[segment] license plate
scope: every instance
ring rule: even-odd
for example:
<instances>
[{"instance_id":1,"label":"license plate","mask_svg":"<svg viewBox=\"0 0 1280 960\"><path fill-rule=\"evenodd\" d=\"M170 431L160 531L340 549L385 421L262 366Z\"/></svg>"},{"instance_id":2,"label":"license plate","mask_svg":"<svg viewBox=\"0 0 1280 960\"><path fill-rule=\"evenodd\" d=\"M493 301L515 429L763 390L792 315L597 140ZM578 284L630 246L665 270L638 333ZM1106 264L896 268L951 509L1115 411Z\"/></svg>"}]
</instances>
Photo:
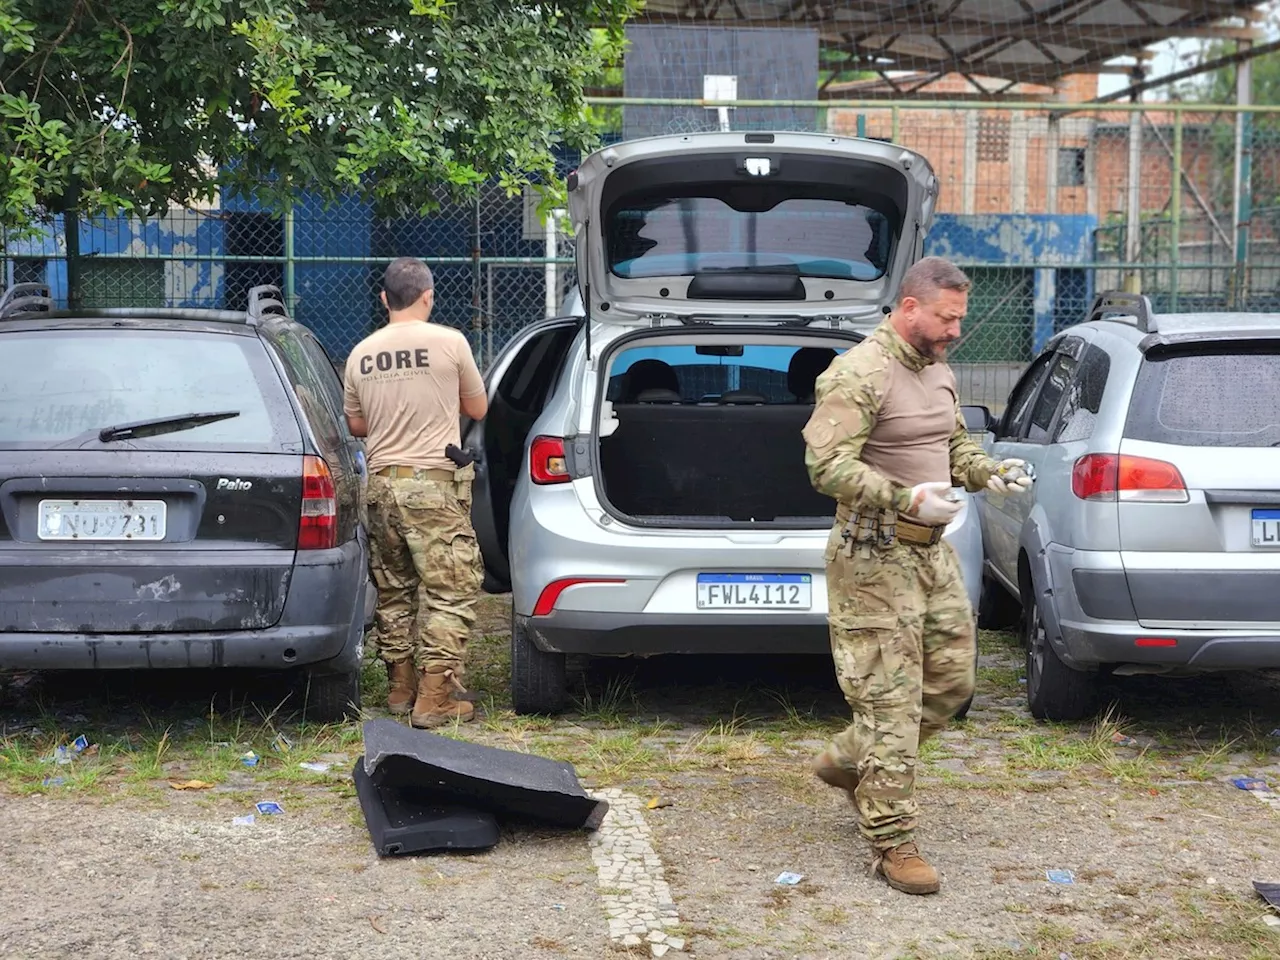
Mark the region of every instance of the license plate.
<instances>
[{"instance_id":1,"label":"license plate","mask_svg":"<svg viewBox=\"0 0 1280 960\"><path fill-rule=\"evenodd\" d=\"M1252 544L1257 547L1265 547L1280 548L1280 510L1272 509L1253 509L1252 514Z\"/></svg>"},{"instance_id":2,"label":"license plate","mask_svg":"<svg viewBox=\"0 0 1280 960\"><path fill-rule=\"evenodd\" d=\"M697 605L699 609L791 609L806 610L811 608L812 578L811 574L763 574L701 573L697 579Z\"/></svg>"},{"instance_id":3,"label":"license plate","mask_svg":"<svg viewBox=\"0 0 1280 960\"><path fill-rule=\"evenodd\" d=\"M166 503L159 500L96 500L43 500L39 502L37 535L42 541L162 541L166 534Z\"/></svg>"}]
</instances>

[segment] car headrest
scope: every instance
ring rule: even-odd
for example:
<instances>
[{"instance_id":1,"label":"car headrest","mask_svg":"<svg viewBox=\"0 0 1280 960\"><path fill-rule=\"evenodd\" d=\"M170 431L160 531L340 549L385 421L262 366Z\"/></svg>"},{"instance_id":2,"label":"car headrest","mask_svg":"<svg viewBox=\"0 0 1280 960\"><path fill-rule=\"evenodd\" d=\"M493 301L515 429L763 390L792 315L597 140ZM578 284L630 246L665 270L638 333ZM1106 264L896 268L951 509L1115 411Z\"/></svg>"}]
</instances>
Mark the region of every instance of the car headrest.
<instances>
[{"instance_id":1,"label":"car headrest","mask_svg":"<svg viewBox=\"0 0 1280 960\"><path fill-rule=\"evenodd\" d=\"M824 372L836 356L835 350L830 348L805 347L797 350L790 360L787 375L787 387L789 392L803 403L813 401L817 376Z\"/></svg>"},{"instance_id":2,"label":"car headrest","mask_svg":"<svg viewBox=\"0 0 1280 960\"><path fill-rule=\"evenodd\" d=\"M679 394L680 384L674 369L664 361L648 358L636 362L625 372L625 381L620 399L623 402L635 402L643 391L654 389L668 390Z\"/></svg>"}]
</instances>

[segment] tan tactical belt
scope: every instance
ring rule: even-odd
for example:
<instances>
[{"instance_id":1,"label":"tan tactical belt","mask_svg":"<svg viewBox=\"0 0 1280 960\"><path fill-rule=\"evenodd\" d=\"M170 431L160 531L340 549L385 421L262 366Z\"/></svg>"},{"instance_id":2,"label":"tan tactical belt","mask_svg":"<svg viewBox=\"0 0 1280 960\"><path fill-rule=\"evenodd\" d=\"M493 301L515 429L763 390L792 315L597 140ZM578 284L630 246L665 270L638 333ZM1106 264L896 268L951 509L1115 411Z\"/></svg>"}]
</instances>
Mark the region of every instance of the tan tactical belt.
<instances>
[{"instance_id":1,"label":"tan tactical belt","mask_svg":"<svg viewBox=\"0 0 1280 960\"><path fill-rule=\"evenodd\" d=\"M899 540L909 543L926 546L932 545L941 541L945 530L945 526L925 524L898 512L896 520L896 534Z\"/></svg>"},{"instance_id":2,"label":"tan tactical belt","mask_svg":"<svg viewBox=\"0 0 1280 960\"><path fill-rule=\"evenodd\" d=\"M905 543L922 546L930 546L942 541L946 525L930 525L893 510L877 510L859 511L842 502L837 505L836 521L845 525L844 536L850 552L854 546L865 547L877 542L882 546L890 546L895 540Z\"/></svg>"},{"instance_id":3,"label":"tan tactical belt","mask_svg":"<svg viewBox=\"0 0 1280 960\"><path fill-rule=\"evenodd\" d=\"M451 482L455 480L455 471L445 469L428 469L394 465L385 467L375 471L376 475L389 478L414 479L420 479Z\"/></svg>"}]
</instances>

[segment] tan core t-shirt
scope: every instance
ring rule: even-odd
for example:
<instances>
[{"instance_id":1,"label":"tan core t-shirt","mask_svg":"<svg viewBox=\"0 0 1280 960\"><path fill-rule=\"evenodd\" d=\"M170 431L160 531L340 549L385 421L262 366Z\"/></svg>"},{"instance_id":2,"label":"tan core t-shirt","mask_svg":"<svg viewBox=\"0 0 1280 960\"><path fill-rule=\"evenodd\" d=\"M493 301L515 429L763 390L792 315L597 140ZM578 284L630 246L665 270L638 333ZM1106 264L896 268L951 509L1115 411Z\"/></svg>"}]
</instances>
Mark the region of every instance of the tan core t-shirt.
<instances>
[{"instance_id":1,"label":"tan core t-shirt","mask_svg":"<svg viewBox=\"0 0 1280 960\"><path fill-rule=\"evenodd\" d=\"M433 323L412 321L389 324L360 342L348 358L345 369L345 415L367 421L368 470L372 472L394 465L425 469L455 467L445 454L446 445L459 443L460 398L469 398L484 393L484 384L465 337L459 331Z\"/></svg>"}]
</instances>

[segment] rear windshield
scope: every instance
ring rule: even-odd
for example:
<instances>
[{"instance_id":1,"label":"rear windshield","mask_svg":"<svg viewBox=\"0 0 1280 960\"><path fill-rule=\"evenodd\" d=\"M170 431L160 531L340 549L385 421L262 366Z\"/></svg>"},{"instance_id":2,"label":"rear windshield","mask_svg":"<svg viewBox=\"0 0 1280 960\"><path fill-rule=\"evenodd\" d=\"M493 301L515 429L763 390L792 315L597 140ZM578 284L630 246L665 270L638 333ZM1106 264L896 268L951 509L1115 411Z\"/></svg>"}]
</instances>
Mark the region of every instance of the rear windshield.
<instances>
[{"instance_id":1,"label":"rear windshield","mask_svg":"<svg viewBox=\"0 0 1280 960\"><path fill-rule=\"evenodd\" d=\"M812 404L816 379L835 358L849 347L779 345L762 343L703 345L661 345L650 342L621 350L610 364L606 398L619 405L640 402L697 404L734 402L762 404Z\"/></svg>"},{"instance_id":2,"label":"rear windshield","mask_svg":"<svg viewBox=\"0 0 1280 960\"><path fill-rule=\"evenodd\" d=\"M785 272L810 277L874 281L884 276L892 250L893 228L885 216L872 208L829 198L790 197L762 210L736 208L733 197L645 195L629 196L612 210L605 229L610 269L624 279L731 271Z\"/></svg>"},{"instance_id":3,"label":"rear windshield","mask_svg":"<svg viewBox=\"0 0 1280 960\"><path fill-rule=\"evenodd\" d=\"M123 330L52 330L44 332L0 334L0 448L43 448L85 437L85 449L131 447L164 450L214 449L241 452L276 452L300 442L300 432L278 375L261 342L254 337L185 331ZM99 445L94 436L103 427L157 418L239 410L237 417L162 435Z\"/></svg>"},{"instance_id":4,"label":"rear windshield","mask_svg":"<svg viewBox=\"0 0 1280 960\"><path fill-rule=\"evenodd\" d=\"M1220 447L1270 447L1280 445L1280 349L1255 345L1190 351L1148 356L1141 365L1128 415L1124 436L1132 439L1191 446Z\"/></svg>"}]
</instances>

